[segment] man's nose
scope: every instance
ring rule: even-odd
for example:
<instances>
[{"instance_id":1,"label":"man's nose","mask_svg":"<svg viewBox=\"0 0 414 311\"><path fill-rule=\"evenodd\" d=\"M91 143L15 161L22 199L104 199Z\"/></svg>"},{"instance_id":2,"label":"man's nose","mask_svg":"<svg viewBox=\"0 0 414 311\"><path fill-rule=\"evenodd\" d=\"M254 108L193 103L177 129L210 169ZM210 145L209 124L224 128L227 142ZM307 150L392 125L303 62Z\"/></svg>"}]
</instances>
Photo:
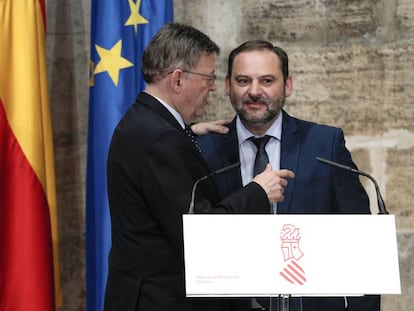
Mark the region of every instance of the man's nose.
<instances>
[{"instance_id":1,"label":"man's nose","mask_svg":"<svg viewBox=\"0 0 414 311\"><path fill-rule=\"evenodd\" d=\"M262 94L262 89L260 83L257 81L252 81L249 87L248 92L251 98L252 97L260 97Z\"/></svg>"}]
</instances>

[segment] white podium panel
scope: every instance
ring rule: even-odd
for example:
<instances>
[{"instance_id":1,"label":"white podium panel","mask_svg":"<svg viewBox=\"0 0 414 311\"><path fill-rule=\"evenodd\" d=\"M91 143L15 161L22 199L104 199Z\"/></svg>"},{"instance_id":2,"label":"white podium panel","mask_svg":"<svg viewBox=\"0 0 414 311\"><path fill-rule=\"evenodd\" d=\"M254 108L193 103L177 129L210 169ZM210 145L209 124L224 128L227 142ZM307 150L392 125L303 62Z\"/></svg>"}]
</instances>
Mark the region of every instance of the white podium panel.
<instances>
[{"instance_id":1,"label":"white podium panel","mask_svg":"<svg viewBox=\"0 0 414 311\"><path fill-rule=\"evenodd\" d=\"M276 296L281 294L302 295L334 296L371 294L401 294L398 255L395 226L395 219L393 215L183 215L186 283L187 297L262 296Z\"/></svg>"}]
</instances>

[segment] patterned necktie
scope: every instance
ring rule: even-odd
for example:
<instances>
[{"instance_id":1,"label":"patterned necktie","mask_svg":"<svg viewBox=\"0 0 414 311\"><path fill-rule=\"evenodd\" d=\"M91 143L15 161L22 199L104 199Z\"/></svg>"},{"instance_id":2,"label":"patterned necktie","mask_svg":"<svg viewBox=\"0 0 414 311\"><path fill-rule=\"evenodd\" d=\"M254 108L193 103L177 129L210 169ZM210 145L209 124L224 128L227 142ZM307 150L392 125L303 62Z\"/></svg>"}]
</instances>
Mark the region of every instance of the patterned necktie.
<instances>
[{"instance_id":1,"label":"patterned necktie","mask_svg":"<svg viewBox=\"0 0 414 311\"><path fill-rule=\"evenodd\" d=\"M265 149L265 147L269 140L271 136L266 135L262 137L258 138L253 137L249 138L256 146L257 147L257 151L255 160L254 164L253 177L254 177L258 174L263 172L266 167L267 163L269 163L269 160L268 155Z\"/></svg>"},{"instance_id":2,"label":"patterned necktie","mask_svg":"<svg viewBox=\"0 0 414 311\"><path fill-rule=\"evenodd\" d=\"M200 153L201 153L201 150L198 144L194 134L193 131L192 131L190 126L186 125L185 126L185 131L186 133L190 138L192 142Z\"/></svg>"}]
</instances>

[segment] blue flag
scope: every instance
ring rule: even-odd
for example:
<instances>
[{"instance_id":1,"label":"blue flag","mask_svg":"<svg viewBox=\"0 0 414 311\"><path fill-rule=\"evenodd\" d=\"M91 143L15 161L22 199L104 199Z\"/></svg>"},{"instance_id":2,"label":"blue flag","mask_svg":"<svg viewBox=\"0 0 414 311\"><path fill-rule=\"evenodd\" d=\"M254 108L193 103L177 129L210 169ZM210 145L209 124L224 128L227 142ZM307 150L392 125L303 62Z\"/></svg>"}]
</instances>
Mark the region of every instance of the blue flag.
<instances>
[{"instance_id":1,"label":"blue flag","mask_svg":"<svg viewBox=\"0 0 414 311\"><path fill-rule=\"evenodd\" d=\"M154 34L166 23L173 21L173 5L172 0L92 0L91 35L90 86L87 173L86 204L86 267L87 289L87 311L102 311L108 268L108 256L111 243L110 219L107 193L106 170L106 163L110 141L115 127L125 112L134 101L136 96L145 87L141 72L141 54Z\"/></svg>"}]
</instances>

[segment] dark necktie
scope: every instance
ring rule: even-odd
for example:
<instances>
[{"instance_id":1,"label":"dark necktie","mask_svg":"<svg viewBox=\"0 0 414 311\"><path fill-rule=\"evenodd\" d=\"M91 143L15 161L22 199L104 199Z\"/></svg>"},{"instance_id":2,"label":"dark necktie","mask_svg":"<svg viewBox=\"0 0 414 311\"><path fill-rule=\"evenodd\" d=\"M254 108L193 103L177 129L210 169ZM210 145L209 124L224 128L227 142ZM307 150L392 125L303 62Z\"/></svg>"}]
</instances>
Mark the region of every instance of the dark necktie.
<instances>
[{"instance_id":1,"label":"dark necktie","mask_svg":"<svg viewBox=\"0 0 414 311\"><path fill-rule=\"evenodd\" d=\"M196 147L199 152L201 153L201 150L198 144L194 134L193 131L192 131L190 126L186 125L185 126L185 131L190 138L192 142Z\"/></svg>"},{"instance_id":2,"label":"dark necktie","mask_svg":"<svg viewBox=\"0 0 414 311\"><path fill-rule=\"evenodd\" d=\"M263 172L266 167L267 163L269 163L269 160L265 147L269 140L271 136L266 135L262 137L258 138L253 137L249 138L256 146L257 147L257 151L254 166L253 173L253 177L254 177L258 174Z\"/></svg>"},{"instance_id":3,"label":"dark necktie","mask_svg":"<svg viewBox=\"0 0 414 311\"><path fill-rule=\"evenodd\" d=\"M271 137L267 135L259 138L254 137L248 138L253 142L257 148L253 171L253 178L258 174L263 172L266 166L269 162L268 154L265 149L266 145ZM255 300L262 306L263 310L270 311L279 310L278 305L277 307L278 299L276 298L264 297L260 297Z\"/></svg>"}]
</instances>

